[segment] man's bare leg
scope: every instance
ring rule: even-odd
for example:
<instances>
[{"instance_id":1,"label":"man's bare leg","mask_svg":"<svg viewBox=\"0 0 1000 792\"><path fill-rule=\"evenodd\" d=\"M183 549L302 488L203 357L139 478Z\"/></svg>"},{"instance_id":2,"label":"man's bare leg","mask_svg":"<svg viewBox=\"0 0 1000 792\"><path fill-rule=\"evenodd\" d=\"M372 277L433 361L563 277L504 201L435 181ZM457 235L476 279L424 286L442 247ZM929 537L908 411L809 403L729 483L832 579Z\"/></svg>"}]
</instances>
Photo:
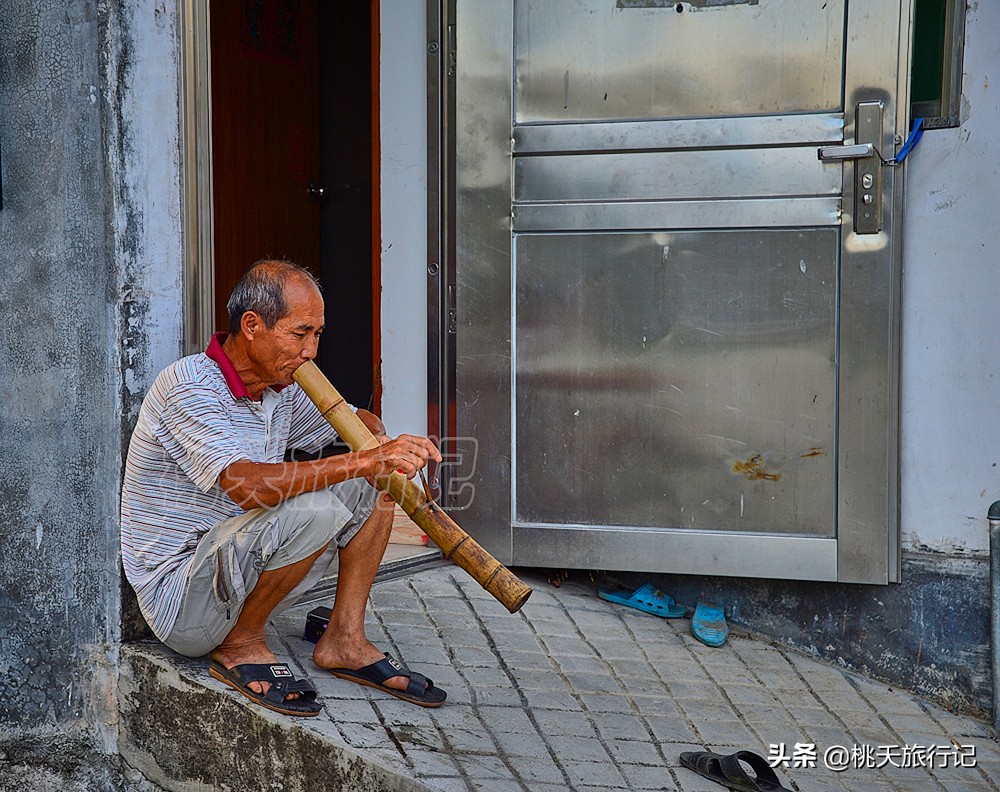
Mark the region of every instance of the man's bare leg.
<instances>
[{"instance_id":1,"label":"man's bare leg","mask_svg":"<svg viewBox=\"0 0 1000 792\"><path fill-rule=\"evenodd\" d=\"M393 511L391 499L382 494L378 500L376 507L361 529L339 553L336 596L328 626L318 642L313 654L314 664L323 669L341 668L358 669L383 659L383 653L366 638L364 622L367 600L379 566L386 550L392 527ZM405 690L409 681L406 677L396 676L383 683L389 687Z\"/></svg>"},{"instance_id":2,"label":"man's bare leg","mask_svg":"<svg viewBox=\"0 0 1000 792\"><path fill-rule=\"evenodd\" d=\"M267 620L276 607L303 579L317 559L326 550L325 546L314 554L293 564L273 570L265 570L261 574L256 585L245 600L242 611L233 627L221 644L211 652L212 659L228 668L243 664L274 663L277 659L267 644L264 631ZM259 693L266 693L270 683L252 682L249 687ZM298 699L298 693L288 695L288 700Z\"/></svg>"}]
</instances>

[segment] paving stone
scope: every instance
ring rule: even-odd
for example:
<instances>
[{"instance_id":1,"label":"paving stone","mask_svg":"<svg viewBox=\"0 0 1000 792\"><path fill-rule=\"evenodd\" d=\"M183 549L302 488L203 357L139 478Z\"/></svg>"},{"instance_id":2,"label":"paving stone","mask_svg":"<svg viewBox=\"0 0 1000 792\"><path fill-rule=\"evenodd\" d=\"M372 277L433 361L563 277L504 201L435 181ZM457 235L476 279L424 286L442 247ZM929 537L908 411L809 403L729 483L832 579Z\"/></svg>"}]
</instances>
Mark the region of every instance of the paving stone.
<instances>
[{"instance_id":1,"label":"paving stone","mask_svg":"<svg viewBox=\"0 0 1000 792\"><path fill-rule=\"evenodd\" d=\"M614 765L604 762L563 762L563 768L569 777L571 783L575 786L587 784L605 789L618 790L625 788L625 780L621 774Z\"/></svg>"},{"instance_id":2,"label":"paving stone","mask_svg":"<svg viewBox=\"0 0 1000 792\"><path fill-rule=\"evenodd\" d=\"M502 640L507 633L519 633L532 631L529 624L523 617L518 615L505 614L500 616L488 615L481 615L479 619L481 629L485 630L497 640Z\"/></svg>"},{"instance_id":3,"label":"paving stone","mask_svg":"<svg viewBox=\"0 0 1000 792\"><path fill-rule=\"evenodd\" d=\"M418 777L430 776L435 777L461 777L458 766L449 754L426 751L415 751L407 754L407 761L413 765L414 774Z\"/></svg>"},{"instance_id":4,"label":"paving stone","mask_svg":"<svg viewBox=\"0 0 1000 792\"><path fill-rule=\"evenodd\" d=\"M483 688L473 689L470 694L470 701L474 699L475 703L480 706L490 706L494 707L503 706L514 708L522 707L522 698L523 692L514 687L494 688Z\"/></svg>"},{"instance_id":5,"label":"paving stone","mask_svg":"<svg viewBox=\"0 0 1000 792\"><path fill-rule=\"evenodd\" d=\"M719 697L718 690L713 698L695 699L678 699L678 704L688 717L695 722L706 719L725 720L736 720L739 716L734 710Z\"/></svg>"},{"instance_id":6,"label":"paving stone","mask_svg":"<svg viewBox=\"0 0 1000 792\"><path fill-rule=\"evenodd\" d=\"M645 741L622 740L615 739L607 741L607 749L616 763L621 764L643 765L663 767L663 758L657 744L649 741L648 736Z\"/></svg>"},{"instance_id":7,"label":"paving stone","mask_svg":"<svg viewBox=\"0 0 1000 792\"><path fill-rule=\"evenodd\" d=\"M634 708L629 698L622 694L616 695L597 693L578 693L578 697L589 713L595 714L608 713L615 713L630 714L634 713Z\"/></svg>"},{"instance_id":8,"label":"paving stone","mask_svg":"<svg viewBox=\"0 0 1000 792\"><path fill-rule=\"evenodd\" d=\"M539 648L535 651L502 650L502 660L509 670L555 670L553 660Z\"/></svg>"},{"instance_id":9,"label":"paving stone","mask_svg":"<svg viewBox=\"0 0 1000 792\"><path fill-rule=\"evenodd\" d=\"M477 790L489 790L489 792L524 792L525 788L519 781L513 780L502 780L493 778L484 780L476 779L473 783L473 788Z\"/></svg>"},{"instance_id":10,"label":"paving stone","mask_svg":"<svg viewBox=\"0 0 1000 792\"><path fill-rule=\"evenodd\" d=\"M488 687L499 688L510 687L512 683L509 676L501 669L495 666L493 667L461 667L460 673L467 685L477 691Z\"/></svg>"},{"instance_id":11,"label":"paving stone","mask_svg":"<svg viewBox=\"0 0 1000 792\"><path fill-rule=\"evenodd\" d=\"M373 702L385 723L392 726L434 727L430 708L419 707L399 699L382 694L384 697Z\"/></svg>"},{"instance_id":12,"label":"paving stone","mask_svg":"<svg viewBox=\"0 0 1000 792\"><path fill-rule=\"evenodd\" d=\"M477 787L468 784L462 777L421 777L420 781L428 787L436 792L466 792Z\"/></svg>"},{"instance_id":13,"label":"paving stone","mask_svg":"<svg viewBox=\"0 0 1000 792\"><path fill-rule=\"evenodd\" d=\"M445 737L455 754L466 753L473 753L485 755L495 755L498 751L495 741L481 723L477 729L461 730L444 730Z\"/></svg>"},{"instance_id":14,"label":"paving stone","mask_svg":"<svg viewBox=\"0 0 1000 792\"><path fill-rule=\"evenodd\" d=\"M549 784L558 785L561 790L566 790L565 777L559 766L550 757L526 760L512 760L512 764L520 777L526 782L527 788L532 792Z\"/></svg>"},{"instance_id":15,"label":"paving stone","mask_svg":"<svg viewBox=\"0 0 1000 792\"><path fill-rule=\"evenodd\" d=\"M606 740L618 739L638 741L650 741L650 730L643 719L633 714L608 713L595 718L594 721L600 735Z\"/></svg>"},{"instance_id":16,"label":"paving stone","mask_svg":"<svg viewBox=\"0 0 1000 792\"><path fill-rule=\"evenodd\" d=\"M724 686L725 694L736 708L741 712L748 713L762 710L771 710L781 707L780 701L768 690L757 685L735 684Z\"/></svg>"},{"instance_id":17,"label":"paving stone","mask_svg":"<svg viewBox=\"0 0 1000 792\"><path fill-rule=\"evenodd\" d=\"M665 680L670 693L678 700L691 699L711 701L719 699L719 686L711 680L688 680L681 678L669 678Z\"/></svg>"},{"instance_id":18,"label":"paving stone","mask_svg":"<svg viewBox=\"0 0 1000 792\"><path fill-rule=\"evenodd\" d=\"M618 676L618 681L630 694L642 696L655 695L665 697L671 696L671 690L657 677L652 672L643 677L637 676L635 669L630 669L627 676Z\"/></svg>"},{"instance_id":19,"label":"paving stone","mask_svg":"<svg viewBox=\"0 0 1000 792\"><path fill-rule=\"evenodd\" d=\"M841 727L840 721L824 707L816 706L798 706L794 704L790 704L785 708L794 721L805 726L833 728ZM870 717L875 717L873 712Z\"/></svg>"},{"instance_id":20,"label":"paving stone","mask_svg":"<svg viewBox=\"0 0 1000 792\"><path fill-rule=\"evenodd\" d=\"M528 731L520 733L498 732L494 730L494 738L499 747L501 753L511 758L511 761L530 759L551 759L551 753L544 738L539 735L533 727Z\"/></svg>"},{"instance_id":21,"label":"paving stone","mask_svg":"<svg viewBox=\"0 0 1000 792\"><path fill-rule=\"evenodd\" d=\"M553 658L556 664L563 673L588 673L599 674L605 676L609 674L608 664L596 656L590 655L564 655Z\"/></svg>"},{"instance_id":22,"label":"paving stone","mask_svg":"<svg viewBox=\"0 0 1000 792\"><path fill-rule=\"evenodd\" d=\"M540 639L547 653L554 661L563 657L576 655L593 656L593 652L587 644L575 636L551 635L540 634Z\"/></svg>"},{"instance_id":23,"label":"paving stone","mask_svg":"<svg viewBox=\"0 0 1000 792\"><path fill-rule=\"evenodd\" d=\"M607 674L579 672L569 672L564 675L571 688L580 693L593 693L620 694L624 691L622 687L614 678Z\"/></svg>"},{"instance_id":24,"label":"paving stone","mask_svg":"<svg viewBox=\"0 0 1000 792\"><path fill-rule=\"evenodd\" d=\"M568 693L555 690L532 690L528 696L532 708L536 710L563 710L582 713L583 707L576 697Z\"/></svg>"},{"instance_id":25,"label":"paving stone","mask_svg":"<svg viewBox=\"0 0 1000 792\"><path fill-rule=\"evenodd\" d=\"M566 691L570 689L569 684L559 672L553 669L511 669L510 673L518 684L527 689L549 689Z\"/></svg>"},{"instance_id":26,"label":"paving stone","mask_svg":"<svg viewBox=\"0 0 1000 792\"><path fill-rule=\"evenodd\" d=\"M386 729L408 754L415 751L427 750L437 752L447 752L447 746L444 735L436 728L432 726L419 726L387 724Z\"/></svg>"},{"instance_id":27,"label":"paving stone","mask_svg":"<svg viewBox=\"0 0 1000 792\"><path fill-rule=\"evenodd\" d=\"M683 717L680 709L671 697L664 695L632 695L631 699L635 709L642 715L661 717Z\"/></svg>"},{"instance_id":28,"label":"paving stone","mask_svg":"<svg viewBox=\"0 0 1000 792\"><path fill-rule=\"evenodd\" d=\"M639 790L661 790L665 792L676 792L680 789L675 783L668 769L662 766L651 766L623 764L619 768L630 789Z\"/></svg>"},{"instance_id":29,"label":"paving stone","mask_svg":"<svg viewBox=\"0 0 1000 792\"><path fill-rule=\"evenodd\" d=\"M457 647L475 647L488 648L489 645L485 634L477 627L457 627L449 625L440 626L441 640L445 645L459 654Z\"/></svg>"},{"instance_id":30,"label":"paving stone","mask_svg":"<svg viewBox=\"0 0 1000 792\"><path fill-rule=\"evenodd\" d=\"M557 736L548 736L546 740L556 759L565 767L566 762L584 759L593 762L610 762L610 757L601 740L594 738L575 736L571 737Z\"/></svg>"},{"instance_id":31,"label":"paving stone","mask_svg":"<svg viewBox=\"0 0 1000 792\"><path fill-rule=\"evenodd\" d=\"M505 656L508 651L540 652L547 653L546 649L535 635L527 630L500 634L492 634L491 637L496 648Z\"/></svg>"},{"instance_id":32,"label":"paving stone","mask_svg":"<svg viewBox=\"0 0 1000 792\"><path fill-rule=\"evenodd\" d=\"M699 736L694 732L684 719L671 717L648 717L644 719L652 731L656 739L662 743L670 743L691 744L700 742ZM680 750L688 750L686 747Z\"/></svg>"},{"instance_id":33,"label":"paving stone","mask_svg":"<svg viewBox=\"0 0 1000 792\"><path fill-rule=\"evenodd\" d=\"M611 662L615 668L633 666L637 663L635 641L631 640L610 640L602 636L596 636L591 638L590 642L596 655L605 660Z\"/></svg>"},{"instance_id":34,"label":"paving stone","mask_svg":"<svg viewBox=\"0 0 1000 792\"><path fill-rule=\"evenodd\" d=\"M597 734L595 727L587 717L578 712L567 712L552 710L543 710L534 712L534 717L546 741L551 736L574 736L592 738L596 738Z\"/></svg>"},{"instance_id":35,"label":"paving stone","mask_svg":"<svg viewBox=\"0 0 1000 792\"><path fill-rule=\"evenodd\" d=\"M458 753L454 757L456 761L464 771L466 775L477 779L502 780L515 781L515 776L504 760L496 756L484 756Z\"/></svg>"},{"instance_id":36,"label":"paving stone","mask_svg":"<svg viewBox=\"0 0 1000 792\"><path fill-rule=\"evenodd\" d=\"M703 719L694 721L695 728L706 743L745 746L754 746L758 744L758 738L749 731L741 722L734 720L713 720Z\"/></svg>"}]
</instances>

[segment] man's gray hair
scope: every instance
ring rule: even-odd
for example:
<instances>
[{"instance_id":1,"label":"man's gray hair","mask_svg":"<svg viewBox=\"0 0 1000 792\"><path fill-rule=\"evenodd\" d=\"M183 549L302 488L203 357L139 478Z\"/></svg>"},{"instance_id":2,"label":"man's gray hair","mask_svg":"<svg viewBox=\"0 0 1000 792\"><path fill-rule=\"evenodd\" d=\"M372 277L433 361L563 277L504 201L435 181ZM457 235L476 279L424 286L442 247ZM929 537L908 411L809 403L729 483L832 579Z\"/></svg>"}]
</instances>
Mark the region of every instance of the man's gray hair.
<instances>
[{"instance_id":1,"label":"man's gray hair","mask_svg":"<svg viewBox=\"0 0 1000 792\"><path fill-rule=\"evenodd\" d=\"M255 263L242 277L233 290L227 304L227 309L231 334L239 332L243 315L248 311L258 314L268 329L273 328L277 321L288 314L288 308L284 293L285 287L289 280L296 278L306 280L320 289L320 284L308 270L293 262L284 260L263 259Z\"/></svg>"}]
</instances>

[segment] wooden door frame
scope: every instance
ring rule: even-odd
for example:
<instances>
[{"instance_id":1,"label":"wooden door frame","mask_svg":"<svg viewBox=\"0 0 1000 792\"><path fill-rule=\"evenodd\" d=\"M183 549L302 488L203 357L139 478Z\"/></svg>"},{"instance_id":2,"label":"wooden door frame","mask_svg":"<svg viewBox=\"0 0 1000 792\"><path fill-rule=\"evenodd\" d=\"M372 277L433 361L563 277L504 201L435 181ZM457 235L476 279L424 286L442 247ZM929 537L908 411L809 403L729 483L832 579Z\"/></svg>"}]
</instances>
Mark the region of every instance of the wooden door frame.
<instances>
[{"instance_id":1,"label":"wooden door frame","mask_svg":"<svg viewBox=\"0 0 1000 792\"><path fill-rule=\"evenodd\" d=\"M215 284L211 96L210 0L181 0L178 7L182 61L180 100L182 115L181 139L182 171L182 215L184 307L182 348L184 355L199 352L206 348L214 329L213 321ZM373 410L380 413L382 387L381 364L381 294L380 107L380 0L371 0L371 44L372 140L372 203L371 207L372 227L371 263L372 291L372 332Z\"/></svg>"}]
</instances>

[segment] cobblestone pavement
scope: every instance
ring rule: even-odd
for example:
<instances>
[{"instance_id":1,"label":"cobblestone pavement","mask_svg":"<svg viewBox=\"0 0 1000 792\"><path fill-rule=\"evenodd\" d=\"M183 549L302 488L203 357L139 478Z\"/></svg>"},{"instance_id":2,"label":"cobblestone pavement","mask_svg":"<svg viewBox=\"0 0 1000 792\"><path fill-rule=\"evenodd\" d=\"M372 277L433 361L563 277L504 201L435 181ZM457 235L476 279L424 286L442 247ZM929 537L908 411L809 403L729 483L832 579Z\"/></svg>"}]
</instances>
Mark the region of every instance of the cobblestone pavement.
<instances>
[{"instance_id":1,"label":"cobblestone pavement","mask_svg":"<svg viewBox=\"0 0 1000 792\"><path fill-rule=\"evenodd\" d=\"M765 756L783 749L790 761L776 770L787 787L800 792L902 790L906 792L1000 790L1000 751L991 728L981 720L957 716L929 702L761 640L737 634L721 649L708 648L690 637L688 620L666 620L600 600L592 589L570 582L558 588L528 576L536 592L519 614L511 615L456 567L444 566L375 584L369 608L369 635L377 644L448 691L449 699L441 709L424 709L321 672L311 662L312 645L301 639L306 613L318 603L296 606L270 625L279 653L314 682L326 707L308 726L422 782L428 789L510 791L682 790L686 792L719 792L724 789L679 765L681 751L709 749L723 754L746 748ZM839 761L849 766L840 773L826 767Z\"/></svg>"}]
</instances>

